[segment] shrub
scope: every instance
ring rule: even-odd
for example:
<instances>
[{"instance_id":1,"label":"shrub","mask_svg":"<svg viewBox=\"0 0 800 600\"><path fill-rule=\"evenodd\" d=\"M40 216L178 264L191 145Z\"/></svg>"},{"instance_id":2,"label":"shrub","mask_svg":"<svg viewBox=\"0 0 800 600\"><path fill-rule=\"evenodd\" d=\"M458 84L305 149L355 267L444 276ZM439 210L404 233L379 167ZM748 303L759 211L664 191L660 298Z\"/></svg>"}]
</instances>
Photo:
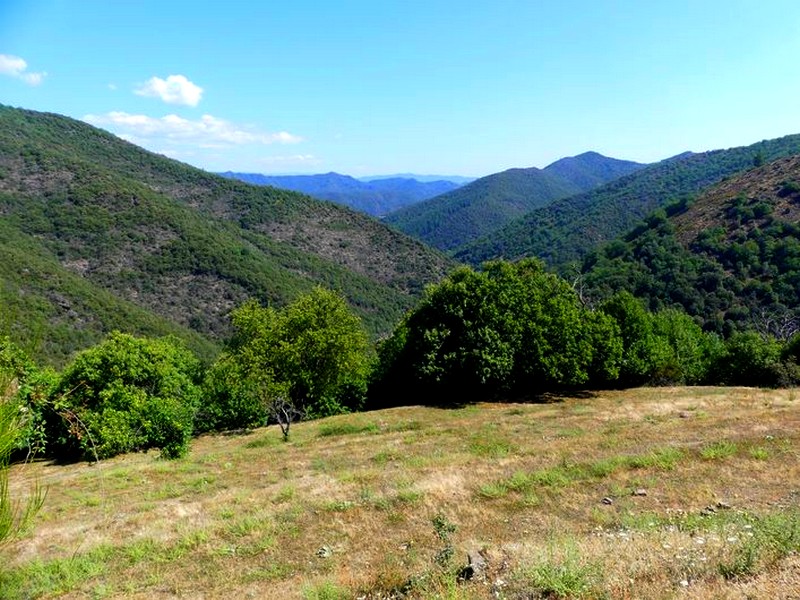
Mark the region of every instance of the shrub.
<instances>
[{"instance_id":1,"label":"shrub","mask_svg":"<svg viewBox=\"0 0 800 600\"><path fill-rule=\"evenodd\" d=\"M121 453L160 447L163 456L171 458L185 454L193 431L193 422L200 398L199 388L195 383L199 375L199 362L191 353L172 339L146 339L115 332L98 345L79 354L63 374L55 394L55 407L61 419L52 425L57 454L66 457L75 453L85 458L106 458Z\"/></svg>"},{"instance_id":2,"label":"shrub","mask_svg":"<svg viewBox=\"0 0 800 600\"><path fill-rule=\"evenodd\" d=\"M0 336L0 390L9 392L7 401L13 403L17 417L15 421L16 433L11 451L11 458L31 456L45 451L46 439L44 420L48 409L49 396L57 380L55 372L48 368L42 369L36 366L9 338Z\"/></svg>"},{"instance_id":3,"label":"shrub","mask_svg":"<svg viewBox=\"0 0 800 600\"><path fill-rule=\"evenodd\" d=\"M781 359L782 346L775 338L752 332L735 333L726 341L725 350L715 361L712 367L712 377L715 382L728 385L740 385L774 387L790 384L794 374L791 369L791 365Z\"/></svg>"}]
</instances>

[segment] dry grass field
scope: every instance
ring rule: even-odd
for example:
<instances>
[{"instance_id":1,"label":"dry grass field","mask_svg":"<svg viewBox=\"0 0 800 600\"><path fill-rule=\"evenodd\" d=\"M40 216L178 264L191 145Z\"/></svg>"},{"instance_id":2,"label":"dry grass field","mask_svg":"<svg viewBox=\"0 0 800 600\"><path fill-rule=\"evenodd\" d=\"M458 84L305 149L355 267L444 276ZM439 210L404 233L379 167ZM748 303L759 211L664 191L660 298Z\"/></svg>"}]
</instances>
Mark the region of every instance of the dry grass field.
<instances>
[{"instance_id":1,"label":"dry grass field","mask_svg":"<svg viewBox=\"0 0 800 600\"><path fill-rule=\"evenodd\" d=\"M155 452L120 457L96 464L56 465L40 463L12 468L12 489L19 497L37 481L49 489L43 510L23 537L1 548L0 598L308 598L465 598L800 598L800 405L794 391L739 388L648 388L551 399L545 404L485 404L450 410L412 407L337 417L294 425L290 442L284 444L277 428L196 439L186 459L162 461ZM474 575L463 570L472 554Z\"/></svg>"}]
</instances>

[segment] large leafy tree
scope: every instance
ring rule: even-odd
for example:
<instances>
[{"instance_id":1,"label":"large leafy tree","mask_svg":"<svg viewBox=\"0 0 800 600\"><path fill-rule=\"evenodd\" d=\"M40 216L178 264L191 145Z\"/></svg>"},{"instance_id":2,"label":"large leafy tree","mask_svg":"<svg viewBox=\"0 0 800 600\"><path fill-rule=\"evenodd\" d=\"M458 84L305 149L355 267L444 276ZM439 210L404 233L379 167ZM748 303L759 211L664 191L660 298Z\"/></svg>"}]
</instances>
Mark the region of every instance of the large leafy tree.
<instances>
[{"instance_id":1,"label":"large leafy tree","mask_svg":"<svg viewBox=\"0 0 800 600\"><path fill-rule=\"evenodd\" d=\"M420 303L381 347L379 364L376 373L373 399L378 403L404 401L395 395L406 393L416 399L442 403L455 403L509 393L530 394L557 388L581 386L592 380L598 382L616 379L621 346L617 325L606 314L592 312L582 305L578 296L567 282L545 271L541 261L525 260L517 263L498 261L486 263L480 272L467 267L459 268L441 283L429 289Z\"/></svg>"},{"instance_id":2,"label":"large leafy tree","mask_svg":"<svg viewBox=\"0 0 800 600\"><path fill-rule=\"evenodd\" d=\"M365 392L369 344L366 332L359 317L351 311L343 297L335 292L318 287L282 309L261 306L252 300L232 312L235 334L229 349L222 359L247 379L249 393L257 391L259 401L266 408L270 402L278 398L291 401L293 405L311 416L323 416L360 408Z\"/></svg>"}]
</instances>

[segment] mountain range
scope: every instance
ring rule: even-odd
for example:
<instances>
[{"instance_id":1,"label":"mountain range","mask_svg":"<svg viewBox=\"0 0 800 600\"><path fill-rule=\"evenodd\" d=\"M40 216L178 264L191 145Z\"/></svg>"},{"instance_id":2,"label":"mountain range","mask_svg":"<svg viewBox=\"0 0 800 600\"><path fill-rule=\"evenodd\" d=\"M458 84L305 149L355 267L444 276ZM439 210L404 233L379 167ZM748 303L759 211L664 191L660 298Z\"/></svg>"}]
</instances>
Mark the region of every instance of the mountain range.
<instances>
[{"instance_id":1,"label":"mountain range","mask_svg":"<svg viewBox=\"0 0 800 600\"><path fill-rule=\"evenodd\" d=\"M489 235L516 219L559 199L569 197L643 168L642 164L605 157L595 152L588 152L577 156L561 159L543 169L532 168L514 168L478 179L458 189L394 212L385 221L398 229L444 251L454 251L483 236Z\"/></svg>"},{"instance_id":2,"label":"mountain range","mask_svg":"<svg viewBox=\"0 0 800 600\"><path fill-rule=\"evenodd\" d=\"M264 185L304 193L317 198L331 201L377 217L383 216L402 207L434 197L457 188L460 184L447 180L420 181L412 177L392 177L362 180L332 172L326 174L273 176L249 173L229 172L219 173L224 177L235 179L256 185Z\"/></svg>"},{"instance_id":3,"label":"mountain range","mask_svg":"<svg viewBox=\"0 0 800 600\"><path fill-rule=\"evenodd\" d=\"M449 251L453 258L360 212L301 193L221 177L147 151L82 122L58 115L0 106L0 334L11 334L40 360L60 365L76 350L92 344L113 328L145 335L177 335L204 358L214 356L229 333L228 312L249 296L279 307L318 284L341 291L375 337L390 331L427 285L437 281L460 261L475 264L490 258L540 257L557 269L580 267L587 292L599 299L624 288L645 299L653 309L679 305L710 329L724 332L754 324L771 331L798 322L800 276L800 134L737 148L683 154L648 166L589 153L562 159L543 169L513 169L485 177L394 214L385 220Z\"/></svg>"},{"instance_id":4,"label":"mountain range","mask_svg":"<svg viewBox=\"0 0 800 600\"><path fill-rule=\"evenodd\" d=\"M591 249L630 230L652 211L684 196L697 193L729 177L760 164L800 152L800 135L791 135L742 147L698 153L686 153L645 167L592 190L557 200L530 212L481 238L456 248L451 254L460 261L475 264L497 257L512 259L528 256L540 257L552 266L558 267L581 260Z\"/></svg>"}]
</instances>

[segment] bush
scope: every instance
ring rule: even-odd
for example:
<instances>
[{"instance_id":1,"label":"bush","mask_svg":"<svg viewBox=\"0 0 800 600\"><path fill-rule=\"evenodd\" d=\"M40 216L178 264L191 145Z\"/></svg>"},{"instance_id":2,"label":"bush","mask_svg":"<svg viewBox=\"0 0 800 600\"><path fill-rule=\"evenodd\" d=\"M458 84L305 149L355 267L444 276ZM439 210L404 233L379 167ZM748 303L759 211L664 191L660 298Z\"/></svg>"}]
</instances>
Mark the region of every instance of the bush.
<instances>
[{"instance_id":1,"label":"bush","mask_svg":"<svg viewBox=\"0 0 800 600\"><path fill-rule=\"evenodd\" d=\"M10 397L5 400L12 403L17 414L15 425L17 429L10 457L13 461L18 457L30 457L46 450L45 415L49 409L49 398L57 380L55 372L48 368L42 369L36 366L9 338L0 336L0 391L9 393Z\"/></svg>"},{"instance_id":2,"label":"bush","mask_svg":"<svg viewBox=\"0 0 800 600\"><path fill-rule=\"evenodd\" d=\"M267 418L267 411L256 384L253 379L248 377L239 364L229 356L224 355L206 372L203 383L203 402L195 418L195 429L200 432L245 429L265 425Z\"/></svg>"},{"instance_id":3,"label":"bush","mask_svg":"<svg viewBox=\"0 0 800 600\"><path fill-rule=\"evenodd\" d=\"M200 390L196 384L200 371L199 362L191 353L171 338L145 339L115 332L100 344L79 354L63 374L56 390L54 407L60 418L50 425L56 453L62 459L76 454L84 458L105 458L126 452L160 448L163 456L170 458L184 455L193 431L193 420L199 404Z\"/></svg>"},{"instance_id":4,"label":"bush","mask_svg":"<svg viewBox=\"0 0 800 600\"><path fill-rule=\"evenodd\" d=\"M732 335L725 344L725 352L718 357L712 368L713 382L728 385L739 385L769 387L778 387L792 384L796 379L796 372L792 367L792 363L782 360L782 346L775 338L750 331Z\"/></svg>"}]
</instances>

